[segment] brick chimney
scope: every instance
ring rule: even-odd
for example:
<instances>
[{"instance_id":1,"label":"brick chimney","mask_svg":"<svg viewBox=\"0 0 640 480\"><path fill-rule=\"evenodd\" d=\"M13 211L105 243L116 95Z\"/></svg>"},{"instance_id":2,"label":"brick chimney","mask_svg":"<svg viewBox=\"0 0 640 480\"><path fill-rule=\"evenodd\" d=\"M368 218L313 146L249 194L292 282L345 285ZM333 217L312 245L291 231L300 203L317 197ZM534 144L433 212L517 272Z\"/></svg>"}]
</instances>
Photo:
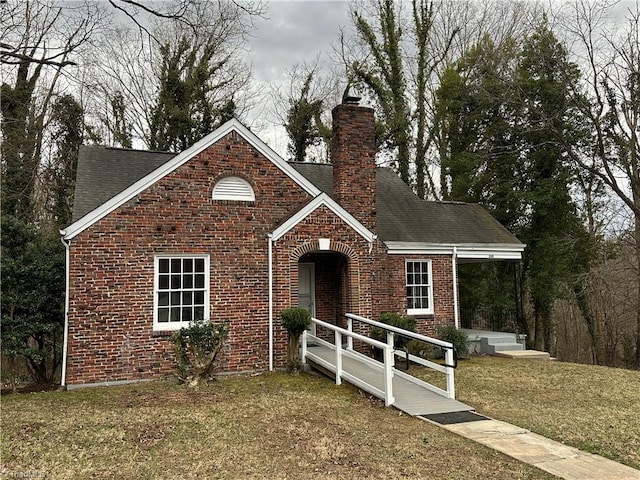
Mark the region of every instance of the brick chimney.
<instances>
[{"instance_id":1,"label":"brick chimney","mask_svg":"<svg viewBox=\"0 0 640 480\"><path fill-rule=\"evenodd\" d=\"M373 109L359 106L359 99L354 97L348 97L343 103L335 107L332 112L333 124L333 136L331 148L331 155L333 166L333 198L344 208L368 228L375 232L376 224L376 174L375 155L376 151L375 138L375 121Z\"/></svg>"}]
</instances>

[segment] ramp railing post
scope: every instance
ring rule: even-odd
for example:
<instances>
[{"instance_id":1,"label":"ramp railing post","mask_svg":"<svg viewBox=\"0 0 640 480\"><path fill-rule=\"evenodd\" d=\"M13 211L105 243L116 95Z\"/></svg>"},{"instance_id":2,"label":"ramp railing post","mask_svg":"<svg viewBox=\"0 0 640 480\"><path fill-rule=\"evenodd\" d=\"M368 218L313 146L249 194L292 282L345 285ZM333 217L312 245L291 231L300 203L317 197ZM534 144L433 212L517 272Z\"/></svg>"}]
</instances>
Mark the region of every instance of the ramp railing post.
<instances>
[{"instance_id":1,"label":"ramp railing post","mask_svg":"<svg viewBox=\"0 0 640 480\"><path fill-rule=\"evenodd\" d=\"M304 330L302 334L301 349L301 362L303 365L306 364L307 349L308 335L308 331Z\"/></svg>"},{"instance_id":2,"label":"ramp railing post","mask_svg":"<svg viewBox=\"0 0 640 480\"><path fill-rule=\"evenodd\" d=\"M455 399L454 369L450 366L446 366L446 389L448 398ZM447 365L452 365L454 365L454 351L451 347L445 350L445 360Z\"/></svg>"},{"instance_id":3,"label":"ramp railing post","mask_svg":"<svg viewBox=\"0 0 640 480\"><path fill-rule=\"evenodd\" d=\"M389 406L393 404L395 400L393 393L393 364L392 366L393 358L393 347L387 346L384 350L383 354L384 358L384 382L385 402L385 406Z\"/></svg>"},{"instance_id":4,"label":"ramp railing post","mask_svg":"<svg viewBox=\"0 0 640 480\"><path fill-rule=\"evenodd\" d=\"M347 349L352 351L353 349L353 338L350 334L347 337ZM349 317L347 317L347 329L349 332L353 332L353 320Z\"/></svg>"},{"instance_id":5,"label":"ramp railing post","mask_svg":"<svg viewBox=\"0 0 640 480\"><path fill-rule=\"evenodd\" d=\"M387 344L390 348L393 353L394 345L394 338L395 336L394 332L388 331L387 332L386 336L387 340ZM392 352L391 361L391 367L395 366L395 354L394 356Z\"/></svg>"},{"instance_id":6,"label":"ramp railing post","mask_svg":"<svg viewBox=\"0 0 640 480\"><path fill-rule=\"evenodd\" d=\"M336 385L341 385L342 367L342 334L336 330L335 333L335 356L336 354L335 360L336 370L335 374L336 378L335 379Z\"/></svg>"}]
</instances>

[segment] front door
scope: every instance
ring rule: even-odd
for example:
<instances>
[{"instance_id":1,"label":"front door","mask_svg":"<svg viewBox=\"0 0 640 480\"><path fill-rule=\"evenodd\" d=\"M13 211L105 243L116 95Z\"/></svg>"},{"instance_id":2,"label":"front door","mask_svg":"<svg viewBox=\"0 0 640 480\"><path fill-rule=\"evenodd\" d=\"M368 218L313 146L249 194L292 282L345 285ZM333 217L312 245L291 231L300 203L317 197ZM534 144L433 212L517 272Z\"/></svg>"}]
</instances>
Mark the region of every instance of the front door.
<instances>
[{"instance_id":1,"label":"front door","mask_svg":"<svg viewBox=\"0 0 640 480\"><path fill-rule=\"evenodd\" d=\"M315 317L315 276L314 263L299 263L298 301L300 307L307 309L311 313L312 317Z\"/></svg>"}]
</instances>

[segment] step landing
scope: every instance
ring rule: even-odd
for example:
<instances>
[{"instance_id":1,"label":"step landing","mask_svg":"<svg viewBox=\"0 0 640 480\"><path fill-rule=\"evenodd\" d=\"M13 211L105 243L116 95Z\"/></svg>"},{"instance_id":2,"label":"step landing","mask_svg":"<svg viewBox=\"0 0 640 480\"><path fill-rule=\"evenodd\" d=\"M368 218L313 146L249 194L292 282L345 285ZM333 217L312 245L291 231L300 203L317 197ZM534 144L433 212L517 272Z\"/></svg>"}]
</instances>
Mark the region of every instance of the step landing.
<instances>
[{"instance_id":1,"label":"step landing","mask_svg":"<svg viewBox=\"0 0 640 480\"><path fill-rule=\"evenodd\" d=\"M548 352L544 352L535 350L504 350L502 351L497 351L492 355L499 357L514 359L520 359L541 360L546 361L550 360L550 356Z\"/></svg>"}]
</instances>

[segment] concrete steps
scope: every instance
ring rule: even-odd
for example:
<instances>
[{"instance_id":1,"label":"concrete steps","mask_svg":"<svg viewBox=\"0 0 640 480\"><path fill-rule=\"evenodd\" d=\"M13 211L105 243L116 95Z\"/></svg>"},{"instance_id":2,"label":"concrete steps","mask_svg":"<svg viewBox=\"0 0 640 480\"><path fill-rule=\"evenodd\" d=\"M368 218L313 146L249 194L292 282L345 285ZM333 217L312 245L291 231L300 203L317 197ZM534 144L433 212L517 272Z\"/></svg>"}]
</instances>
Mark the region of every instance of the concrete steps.
<instances>
[{"instance_id":1,"label":"concrete steps","mask_svg":"<svg viewBox=\"0 0 640 480\"><path fill-rule=\"evenodd\" d=\"M526 350L524 344L517 341L517 334L505 332L496 332L466 329L460 329L466 333L470 341L470 352L478 354L486 354L509 358L535 359L542 360L550 360L550 355L546 352L542 352L534 350Z\"/></svg>"},{"instance_id":2,"label":"concrete steps","mask_svg":"<svg viewBox=\"0 0 640 480\"><path fill-rule=\"evenodd\" d=\"M516 341L516 334L504 333L494 333L491 335L480 335L480 351L483 353L493 355L502 351L513 351L524 350L524 346Z\"/></svg>"}]
</instances>

